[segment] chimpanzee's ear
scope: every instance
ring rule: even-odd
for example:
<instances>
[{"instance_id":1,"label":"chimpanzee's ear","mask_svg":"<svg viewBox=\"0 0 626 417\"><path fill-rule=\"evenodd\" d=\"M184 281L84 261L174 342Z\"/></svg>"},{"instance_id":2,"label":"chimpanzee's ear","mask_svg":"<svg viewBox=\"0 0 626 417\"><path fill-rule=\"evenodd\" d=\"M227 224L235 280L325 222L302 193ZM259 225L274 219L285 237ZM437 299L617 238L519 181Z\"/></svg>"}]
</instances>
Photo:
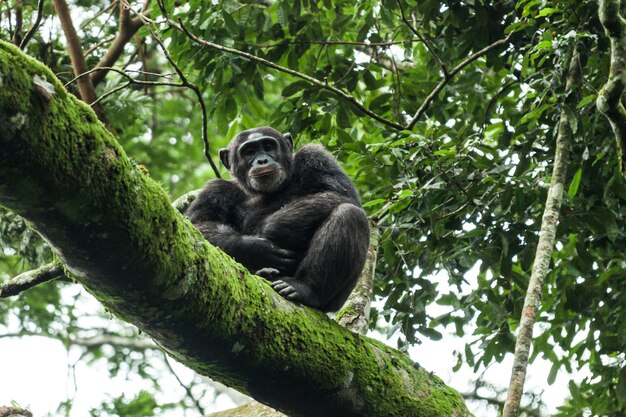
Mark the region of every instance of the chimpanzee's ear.
<instances>
[{"instance_id":1,"label":"chimpanzee's ear","mask_svg":"<svg viewBox=\"0 0 626 417\"><path fill-rule=\"evenodd\" d=\"M288 133L284 133L283 136L286 140L289 146L290 151L293 151L293 138L291 134L287 132Z\"/></svg>"},{"instance_id":2,"label":"chimpanzee's ear","mask_svg":"<svg viewBox=\"0 0 626 417\"><path fill-rule=\"evenodd\" d=\"M225 167L229 170L230 170L229 152L229 148L223 148L219 150L219 156L221 161Z\"/></svg>"}]
</instances>

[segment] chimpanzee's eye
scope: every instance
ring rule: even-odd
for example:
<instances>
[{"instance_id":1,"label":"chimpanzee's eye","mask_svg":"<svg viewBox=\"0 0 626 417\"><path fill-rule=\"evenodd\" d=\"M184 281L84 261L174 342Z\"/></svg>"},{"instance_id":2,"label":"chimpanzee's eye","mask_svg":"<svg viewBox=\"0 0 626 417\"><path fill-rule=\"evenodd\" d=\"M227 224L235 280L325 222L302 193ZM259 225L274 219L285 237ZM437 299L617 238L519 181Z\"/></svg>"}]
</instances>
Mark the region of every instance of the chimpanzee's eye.
<instances>
[{"instance_id":1,"label":"chimpanzee's eye","mask_svg":"<svg viewBox=\"0 0 626 417\"><path fill-rule=\"evenodd\" d=\"M253 155L256 151L253 146L247 146L243 148L242 148L240 152L240 155L243 157L248 157Z\"/></svg>"},{"instance_id":2,"label":"chimpanzee's eye","mask_svg":"<svg viewBox=\"0 0 626 417\"><path fill-rule=\"evenodd\" d=\"M267 152L272 151L273 151L276 149L276 145L275 141L271 140L264 140L262 143L263 150Z\"/></svg>"}]
</instances>

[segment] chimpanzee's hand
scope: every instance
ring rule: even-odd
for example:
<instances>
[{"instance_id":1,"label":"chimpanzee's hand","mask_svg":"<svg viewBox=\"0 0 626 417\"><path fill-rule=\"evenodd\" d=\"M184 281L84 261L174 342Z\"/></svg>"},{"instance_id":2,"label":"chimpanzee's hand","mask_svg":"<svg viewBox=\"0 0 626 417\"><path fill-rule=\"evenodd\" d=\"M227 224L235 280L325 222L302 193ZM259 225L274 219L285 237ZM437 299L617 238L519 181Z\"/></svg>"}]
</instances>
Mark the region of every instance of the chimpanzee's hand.
<instances>
[{"instance_id":1,"label":"chimpanzee's hand","mask_svg":"<svg viewBox=\"0 0 626 417\"><path fill-rule=\"evenodd\" d=\"M255 274L256 275L260 276L270 281L273 281L277 279L282 276L282 275L279 270L273 268L267 267L256 271Z\"/></svg>"},{"instance_id":2,"label":"chimpanzee's hand","mask_svg":"<svg viewBox=\"0 0 626 417\"><path fill-rule=\"evenodd\" d=\"M242 249L239 257L235 256L236 259L241 262L252 272L267 268L273 268L283 275L288 275L293 274L298 264L297 253L286 249L280 248L273 244L270 240L254 236L246 235L242 237Z\"/></svg>"}]
</instances>

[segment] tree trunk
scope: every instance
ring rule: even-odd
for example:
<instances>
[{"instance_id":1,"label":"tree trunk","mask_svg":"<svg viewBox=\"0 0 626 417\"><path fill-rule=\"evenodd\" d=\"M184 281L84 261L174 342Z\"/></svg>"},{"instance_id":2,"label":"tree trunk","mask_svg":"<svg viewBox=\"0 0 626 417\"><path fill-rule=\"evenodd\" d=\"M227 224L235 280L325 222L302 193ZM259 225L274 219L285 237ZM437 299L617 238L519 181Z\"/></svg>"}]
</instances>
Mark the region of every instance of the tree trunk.
<instances>
[{"instance_id":1,"label":"tree trunk","mask_svg":"<svg viewBox=\"0 0 626 417\"><path fill-rule=\"evenodd\" d=\"M249 274L243 267L204 240L198 231L171 206L165 192L129 160L120 146L88 107L69 93L47 68L6 42L0 45L0 202L26 218L49 243L66 268L66 273L87 288L111 313L137 326L173 357L203 375L207 375L291 416L470 416L460 395L398 351L341 327L319 311L293 304L276 294L265 280Z\"/></svg>"}]
</instances>

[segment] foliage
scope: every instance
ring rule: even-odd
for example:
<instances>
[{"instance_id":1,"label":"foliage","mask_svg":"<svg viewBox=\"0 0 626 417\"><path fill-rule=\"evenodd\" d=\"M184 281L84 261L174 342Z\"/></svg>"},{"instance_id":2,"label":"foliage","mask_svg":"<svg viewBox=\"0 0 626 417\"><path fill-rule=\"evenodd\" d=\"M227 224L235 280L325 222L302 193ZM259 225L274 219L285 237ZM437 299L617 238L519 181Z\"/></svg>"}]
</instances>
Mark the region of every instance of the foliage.
<instances>
[{"instance_id":1,"label":"foliage","mask_svg":"<svg viewBox=\"0 0 626 417\"><path fill-rule=\"evenodd\" d=\"M295 135L298 146L314 141L327 145L358 184L367 212L383 228L375 291L382 302L371 323L389 335L400 333L401 348L428 338L436 340L447 330L468 338L467 348L458 357L477 371L500 360L511 350L533 258L554 151L554 141L563 98L564 74L574 44L579 44L585 56L583 97L578 106L567 193L562 212L552 270L548 278L533 353L553 363L550 384L558 372L588 368L589 376L579 384L570 383L570 398L558 415L575 416L583 409L595 415L615 415L626 411L626 351L625 218L626 184L617 167L617 155L609 125L593 106L596 94L608 76L608 43L598 21L595 1L483 1L330 0L193 2L164 2L170 17L201 39L253 55L340 89L380 117L405 126L449 71L473 53L513 33L506 45L491 50L450 78L411 130L398 130L376 120L327 89L235 54L199 45L183 32L163 23L140 29L144 59L132 43L118 65L166 75L173 72L154 39L157 34L164 40L175 62L204 95L210 121L209 138L213 155L239 130L267 124ZM102 100L103 106L126 151L175 196L199 187L212 174L202 155L200 112L194 95L184 88L132 86ZM0 245L11 248L0 261L0 271L6 276L39 264L50 254L11 213L1 212ZM45 11L47 30L41 29L28 47L29 53L45 62L66 82L74 78L60 32L48 7ZM54 318L46 317L36 303L59 304L58 286L50 285L24 295L17 304L0 304L0 318L19 312L23 325L49 335ZM117 32L116 19L87 19L109 2L76 2L83 23L80 32L84 50ZM97 91L100 96L125 82L111 73ZM429 277L439 271L446 271L450 288L439 288ZM106 51L106 43L87 56L89 66L95 65ZM7 20L0 22L0 39L10 39L12 27ZM151 18L161 22L165 19L157 4L151 5ZM37 4L24 0L24 13L32 19ZM446 306L448 313L433 317L432 305ZM0 4L4 16L15 3Z\"/></svg>"}]
</instances>

